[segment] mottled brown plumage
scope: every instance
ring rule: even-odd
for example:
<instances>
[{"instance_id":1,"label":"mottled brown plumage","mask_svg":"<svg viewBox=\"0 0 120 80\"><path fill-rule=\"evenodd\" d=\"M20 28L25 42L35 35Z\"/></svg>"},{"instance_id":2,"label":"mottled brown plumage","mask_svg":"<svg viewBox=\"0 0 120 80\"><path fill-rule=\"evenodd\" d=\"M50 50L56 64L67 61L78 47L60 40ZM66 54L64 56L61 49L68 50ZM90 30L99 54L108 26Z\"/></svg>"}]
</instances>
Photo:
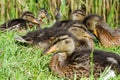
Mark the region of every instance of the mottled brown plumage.
<instances>
[{"instance_id":1,"label":"mottled brown plumage","mask_svg":"<svg viewBox=\"0 0 120 80\"><path fill-rule=\"evenodd\" d=\"M79 42L78 47L79 45L83 45L84 46L80 46L84 48L84 47L88 48L86 47L93 48L94 48L94 44L93 39L94 36L90 33L84 25L84 23L83 25L80 21L76 20L68 20L64 21L60 21L53 25L52 27L66 29L67 30L75 36L75 38L76 38L81 41ZM87 46L86 44L87 42Z\"/></svg>"},{"instance_id":2,"label":"mottled brown plumage","mask_svg":"<svg viewBox=\"0 0 120 80\"><path fill-rule=\"evenodd\" d=\"M103 45L105 47L113 47L120 46L120 36L119 29L115 29L115 30L110 28L107 23L103 21L102 17L101 17L97 15L90 15L86 17L83 21L84 25L85 23L89 31L91 31L95 36L96 34L96 36L99 40L102 46Z\"/></svg>"},{"instance_id":3,"label":"mottled brown plumage","mask_svg":"<svg viewBox=\"0 0 120 80\"><path fill-rule=\"evenodd\" d=\"M16 38L17 41L26 43L36 45L40 48L44 47L44 49L49 46L50 42L51 42L52 38L54 38L55 35L59 33L63 34L63 35L69 32L70 33L73 35L76 40L76 46L80 48L78 49L82 49L81 50L85 48L93 49L94 47L93 38L89 35L90 34L85 31L87 31L85 27L81 24L82 25L78 24L74 24L72 28L71 26L69 29L69 27L65 29L61 28L57 28L53 27L49 28L45 28L43 29L30 32L25 35L21 37L20 36ZM42 46L45 44L46 44L46 46Z\"/></svg>"},{"instance_id":4,"label":"mottled brown plumage","mask_svg":"<svg viewBox=\"0 0 120 80\"><path fill-rule=\"evenodd\" d=\"M49 64L50 68L54 73L59 75L61 77L65 77L70 79L74 79L75 75L77 79L80 79L81 77L85 77L89 78L90 76L91 69L93 68L93 74L95 79L99 78L100 74L100 73L104 71L106 67L111 67L110 70L115 71L118 73L120 73L120 56L114 53L110 52L108 52L100 50L94 50L93 53L93 63L92 67L90 64L92 59L90 56L92 55L92 51L91 49L87 49L81 50L76 49L75 45L74 38L72 38L70 34L65 34L67 35L63 34L65 35L58 34L54 40L52 45L50 47L44 54L49 54L53 52L54 54L51 59L50 63Z\"/></svg>"},{"instance_id":5,"label":"mottled brown plumage","mask_svg":"<svg viewBox=\"0 0 120 80\"><path fill-rule=\"evenodd\" d=\"M84 18L86 15L85 11L81 9L78 9L74 11L71 15L71 18L73 18L69 20L65 20L59 21L58 20L51 26L54 27L64 27L69 24L74 23L81 23L81 22Z\"/></svg>"},{"instance_id":6,"label":"mottled brown plumage","mask_svg":"<svg viewBox=\"0 0 120 80\"><path fill-rule=\"evenodd\" d=\"M58 33L63 33L64 36L64 32L68 32L67 31L73 34L76 39L77 39L76 44L77 47L81 46L82 47L78 49L82 49L87 48L93 49L94 47L93 39L89 33L89 31L87 29L80 21L76 20L67 20L63 21L59 21L54 24L53 24L51 28L47 28L35 31L30 32L21 38L22 37L17 38L17 40L21 42L30 43L41 44L41 47L43 45L42 42L43 44L45 40L46 41L45 43L49 44L49 42L50 38L54 36ZM30 39L28 42L27 39L30 38ZM39 36L40 35L42 36ZM45 38L46 37L48 38Z\"/></svg>"},{"instance_id":7,"label":"mottled brown plumage","mask_svg":"<svg viewBox=\"0 0 120 80\"><path fill-rule=\"evenodd\" d=\"M39 22L34 16L31 12L27 11L23 13L21 17L22 18L18 18L10 20L0 25L0 30L4 31L5 30L10 30L18 28L23 29L23 28L27 28L34 25L31 24L34 24L39 25Z\"/></svg>"},{"instance_id":8,"label":"mottled brown plumage","mask_svg":"<svg viewBox=\"0 0 120 80\"><path fill-rule=\"evenodd\" d=\"M44 9L43 8L39 10L37 16L37 18L40 23L40 24L44 23L43 19L45 18L49 19L48 12Z\"/></svg>"},{"instance_id":9,"label":"mottled brown plumage","mask_svg":"<svg viewBox=\"0 0 120 80\"><path fill-rule=\"evenodd\" d=\"M72 20L77 20L82 21L86 16L86 11L82 9L79 9L75 10L72 14Z\"/></svg>"},{"instance_id":10,"label":"mottled brown plumage","mask_svg":"<svg viewBox=\"0 0 120 80\"><path fill-rule=\"evenodd\" d=\"M14 39L19 42L20 42L34 45L40 48L40 49L44 49L43 50L47 48L45 47L48 47L50 43L50 38L54 36L59 30L58 30L55 28L43 28L45 29L40 29L33 31L27 33L26 35L22 36L18 36Z\"/></svg>"}]
</instances>

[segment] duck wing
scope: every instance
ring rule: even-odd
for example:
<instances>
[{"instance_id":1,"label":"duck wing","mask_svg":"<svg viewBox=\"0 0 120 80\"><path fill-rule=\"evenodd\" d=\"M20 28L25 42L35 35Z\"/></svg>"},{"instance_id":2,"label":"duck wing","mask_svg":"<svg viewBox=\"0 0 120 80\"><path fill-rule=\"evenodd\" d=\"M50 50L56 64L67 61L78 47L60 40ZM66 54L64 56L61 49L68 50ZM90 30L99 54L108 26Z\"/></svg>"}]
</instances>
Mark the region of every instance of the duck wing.
<instances>
[{"instance_id":1,"label":"duck wing","mask_svg":"<svg viewBox=\"0 0 120 80\"><path fill-rule=\"evenodd\" d=\"M93 64L97 64L102 68L103 67L104 68L108 66L112 66L112 67L115 71L117 68L117 72L120 73L120 56L119 55L114 53L101 50L96 50L92 51L91 49L85 49L80 51L78 50L77 52L77 50L70 56L69 56L67 61L70 61L66 63L74 64L75 63L76 64L77 62L77 65L86 62L84 61L88 61L88 59L92 59L90 57L93 52ZM89 65L89 62L88 63Z\"/></svg>"},{"instance_id":2,"label":"duck wing","mask_svg":"<svg viewBox=\"0 0 120 80\"><path fill-rule=\"evenodd\" d=\"M6 22L0 25L0 29L3 30L9 29L9 30L17 28L21 26L21 27L25 27L26 25L26 20L19 18L17 19L13 19Z\"/></svg>"}]
</instances>

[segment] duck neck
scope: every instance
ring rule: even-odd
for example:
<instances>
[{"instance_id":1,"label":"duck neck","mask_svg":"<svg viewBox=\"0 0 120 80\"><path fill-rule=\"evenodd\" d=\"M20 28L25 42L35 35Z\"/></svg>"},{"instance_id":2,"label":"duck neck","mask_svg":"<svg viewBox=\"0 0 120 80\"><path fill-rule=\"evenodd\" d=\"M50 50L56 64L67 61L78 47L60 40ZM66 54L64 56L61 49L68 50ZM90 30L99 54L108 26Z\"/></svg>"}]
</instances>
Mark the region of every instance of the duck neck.
<instances>
[{"instance_id":1,"label":"duck neck","mask_svg":"<svg viewBox=\"0 0 120 80\"><path fill-rule=\"evenodd\" d=\"M66 53L57 53L52 57L51 61L49 65L52 71L53 71L61 75L63 75L63 72L62 72L65 65L66 58L67 58L65 54Z\"/></svg>"}]
</instances>

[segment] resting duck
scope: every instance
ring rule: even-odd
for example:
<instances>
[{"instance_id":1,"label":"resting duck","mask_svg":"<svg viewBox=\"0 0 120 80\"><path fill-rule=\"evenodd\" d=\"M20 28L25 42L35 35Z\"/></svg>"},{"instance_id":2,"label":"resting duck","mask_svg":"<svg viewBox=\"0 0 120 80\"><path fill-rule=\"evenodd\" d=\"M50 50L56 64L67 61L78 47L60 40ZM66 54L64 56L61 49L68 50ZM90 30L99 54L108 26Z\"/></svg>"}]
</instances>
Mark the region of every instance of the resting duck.
<instances>
[{"instance_id":1,"label":"resting duck","mask_svg":"<svg viewBox=\"0 0 120 80\"><path fill-rule=\"evenodd\" d=\"M51 26L54 27L64 27L68 24L76 22L81 22L84 18L86 15L86 11L82 9L78 9L74 11L71 16L73 18L69 20L65 20L59 21L58 20Z\"/></svg>"},{"instance_id":2,"label":"resting duck","mask_svg":"<svg viewBox=\"0 0 120 80\"><path fill-rule=\"evenodd\" d=\"M66 27L69 32L73 34L72 35L78 40L77 48L78 46L80 50L81 48L81 50L85 48L88 49L86 48L90 49L94 49L94 42L93 41L94 37L87 29L84 25L79 23L80 24L76 23L72 23L74 24L65 25L68 27Z\"/></svg>"},{"instance_id":3,"label":"resting duck","mask_svg":"<svg viewBox=\"0 0 120 80\"><path fill-rule=\"evenodd\" d=\"M86 24L87 29L93 33L99 40L102 46L103 45L105 47L113 47L120 46L120 36L119 29L116 29L114 30L109 27L107 23L104 22L102 17L97 15L90 15L86 17L83 21L84 24Z\"/></svg>"},{"instance_id":4,"label":"resting duck","mask_svg":"<svg viewBox=\"0 0 120 80\"><path fill-rule=\"evenodd\" d=\"M86 11L82 9L79 9L75 10L72 14L72 20L78 20L82 21L86 16Z\"/></svg>"},{"instance_id":5,"label":"resting duck","mask_svg":"<svg viewBox=\"0 0 120 80\"><path fill-rule=\"evenodd\" d=\"M69 79L73 79L75 78L79 79L83 77L85 77L89 79L92 67L93 69L93 73L95 80L100 77L101 72L102 72L107 68L105 67L109 67L108 73L103 77L103 80L108 80L108 78L113 77L115 76L115 72L118 73L120 73L120 56L114 53L110 52L108 52L100 50L96 50L92 51L91 49L87 49L81 50L76 49L75 42L75 41L71 34L62 35L62 33L58 33L54 38L54 39L51 45L48 49L45 50L43 54L49 54L53 52L54 54L51 59L50 63L49 64L50 69L56 74L57 74L61 77L65 77ZM90 65L92 59L93 59L93 65ZM93 55L92 53L93 51ZM91 57L92 54L92 58ZM110 77L107 77L108 76Z\"/></svg>"},{"instance_id":6,"label":"resting duck","mask_svg":"<svg viewBox=\"0 0 120 80\"><path fill-rule=\"evenodd\" d=\"M72 33L79 41L80 39L80 42L83 42L79 45L83 44L83 46L85 42L86 44L86 39L88 44L89 42L89 48L92 48L93 50L94 46L94 42L93 41L94 35L92 35L84 25L84 23L83 25L80 21L76 20L67 20L63 21L60 21L55 23L52 27L65 29ZM87 36L85 39L84 37L82 41L81 35L82 36ZM88 46L88 45L87 44L87 46Z\"/></svg>"},{"instance_id":7,"label":"resting duck","mask_svg":"<svg viewBox=\"0 0 120 80\"><path fill-rule=\"evenodd\" d=\"M74 37L76 40L76 46L81 48L78 49L84 49L84 47L91 49L95 48L94 47L93 39L92 38L89 34L88 32L87 34L85 27L81 26L83 25L76 25L78 24L74 25L74 27L69 28L71 29L56 28L55 27L47 28L42 29L30 32L23 36L19 36L15 38L16 40L16 41L25 43L30 44L36 45L38 47L44 50L46 48L50 45L48 44L51 44L52 37L53 39L54 37L57 33L62 33L63 35L68 32L69 32L74 35Z\"/></svg>"},{"instance_id":8,"label":"resting duck","mask_svg":"<svg viewBox=\"0 0 120 80\"><path fill-rule=\"evenodd\" d=\"M32 31L27 33L26 35L22 36L16 36L15 39L17 42L28 43L26 44L31 44L41 49L42 50L46 49L49 45L51 41L50 41L55 34L56 36L56 33L63 31L63 32L65 31L61 29L61 30L56 28L52 28L51 26L51 28L37 29L39 30Z\"/></svg>"},{"instance_id":9,"label":"resting duck","mask_svg":"<svg viewBox=\"0 0 120 80\"><path fill-rule=\"evenodd\" d=\"M38 17L37 15L38 20L40 23L40 24L44 23L43 20L45 18L49 18L48 13L45 9L41 8L43 9L40 9L38 12Z\"/></svg>"},{"instance_id":10,"label":"resting duck","mask_svg":"<svg viewBox=\"0 0 120 80\"><path fill-rule=\"evenodd\" d=\"M31 27L33 23L34 24L39 25L39 22L34 16L31 12L27 11L23 13L21 17L22 18L18 18L14 19L8 21L3 24L0 25L0 30L4 31L5 30L9 30L18 28L22 29L20 28L26 28L30 27L31 24Z\"/></svg>"}]
</instances>

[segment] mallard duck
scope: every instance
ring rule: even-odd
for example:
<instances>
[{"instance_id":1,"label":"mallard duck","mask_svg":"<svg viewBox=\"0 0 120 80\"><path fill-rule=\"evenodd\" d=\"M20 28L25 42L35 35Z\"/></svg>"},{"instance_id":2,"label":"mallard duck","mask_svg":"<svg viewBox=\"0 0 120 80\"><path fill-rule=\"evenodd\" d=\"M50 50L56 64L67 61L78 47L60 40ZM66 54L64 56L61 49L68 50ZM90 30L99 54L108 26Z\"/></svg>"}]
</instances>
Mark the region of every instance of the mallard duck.
<instances>
[{"instance_id":1,"label":"mallard duck","mask_svg":"<svg viewBox=\"0 0 120 80\"><path fill-rule=\"evenodd\" d=\"M93 48L94 48L93 40L91 36L87 33L85 28L81 25L77 25L77 24L72 27L68 29L58 28L53 27L49 28L46 28L30 32L23 36L20 36L16 37L16 41L17 41L29 44L38 45L36 46L44 50L45 48L49 46L50 43L52 38L54 38L54 37L57 33L61 33L63 34L69 32L74 35L74 37L76 40L76 46L79 46L77 47L82 46L78 49L84 49L84 47L92 49ZM42 45L46 44L45 45L45 46Z\"/></svg>"},{"instance_id":2,"label":"mallard duck","mask_svg":"<svg viewBox=\"0 0 120 80\"><path fill-rule=\"evenodd\" d=\"M39 21L35 18L31 12L27 11L23 13L21 17L22 18L18 18L10 20L0 25L0 30L2 30L3 31L8 29L9 30L19 28L25 28L30 27L31 23L34 24L35 24L39 25Z\"/></svg>"},{"instance_id":3,"label":"mallard duck","mask_svg":"<svg viewBox=\"0 0 120 80\"><path fill-rule=\"evenodd\" d=\"M90 33L87 29L83 24L74 23L74 24L65 25L68 26L67 29L69 32L73 34L73 35L78 41L77 48L78 46L80 50L81 48L81 50L85 48L88 49L86 48L90 49L94 49L94 41L93 43L94 36L91 34Z\"/></svg>"},{"instance_id":4,"label":"mallard duck","mask_svg":"<svg viewBox=\"0 0 120 80\"><path fill-rule=\"evenodd\" d=\"M80 77L85 77L89 78L90 76L91 70L93 67L93 74L95 79L99 78L101 73L108 67L111 68L108 71L107 76L111 77L115 76L115 72L118 73L120 73L120 56L114 53L110 52L108 52L100 50L94 50L94 51L90 49L86 49L82 50L76 49L75 42L75 41L71 34L69 33L63 35L62 33L58 33L54 38L53 42L49 48L45 50L43 54L48 54L53 53L51 60L49 64L50 69L56 74L57 74L61 77L65 77L70 79L74 79L75 76L78 79L82 78ZM90 65L90 64L93 58L93 65ZM106 80L106 76L105 74L103 80ZM93 55L92 59L91 56L91 55ZM111 71L112 73L112 74L110 73Z\"/></svg>"},{"instance_id":5,"label":"mallard duck","mask_svg":"<svg viewBox=\"0 0 120 80\"><path fill-rule=\"evenodd\" d=\"M43 8L39 10L38 13L38 17L37 15L38 20L40 23L40 24L44 23L43 20L44 18L48 18L49 20L48 12Z\"/></svg>"},{"instance_id":6,"label":"mallard duck","mask_svg":"<svg viewBox=\"0 0 120 80\"><path fill-rule=\"evenodd\" d=\"M120 46L120 35L119 31L118 33L119 29L114 29L116 30L111 29L106 22L104 22L103 18L101 16L95 15L90 15L86 17L83 21L84 25L85 23L89 31L91 31L99 40L102 46L103 45L105 47L111 47Z\"/></svg>"},{"instance_id":7,"label":"mallard duck","mask_svg":"<svg viewBox=\"0 0 120 80\"><path fill-rule=\"evenodd\" d=\"M90 33L84 25L84 23L83 25L80 21L76 20L67 20L63 21L60 21L55 23L52 27L60 28L65 29L72 33L79 41L80 39L80 41L81 44L85 45L84 42L87 43L85 41L88 40L89 46L89 47L94 48L94 44L93 40L94 36ZM86 36L88 37L85 38L81 38L83 37ZM83 40L82 41L82 39L83 39ZM87 40L85 40L85 39L86 39ZM82 42L83 43L81 43L81 42ZM87 44L87 46L88 46L88 45ZM82 37L81 37L81 36L82 36Z\"/></svg>"},{"instance_id":8,"label":"mallard duck","mask_svg":"<svg viewBox=\"0 0 120 80\"><path fill-rule=\"evenodd\" d=\"M26 35L22 36L16 36L15 39L16 41L24 43L31 44L43 50L47 48L49 45L51 41L50 41L55 34L56 36L56 33L63 31L64 33L64 30L55 28L50 27L52 28L37 29L39 30L32 31L27 33Z\"/></svg>"}]
</instances>

